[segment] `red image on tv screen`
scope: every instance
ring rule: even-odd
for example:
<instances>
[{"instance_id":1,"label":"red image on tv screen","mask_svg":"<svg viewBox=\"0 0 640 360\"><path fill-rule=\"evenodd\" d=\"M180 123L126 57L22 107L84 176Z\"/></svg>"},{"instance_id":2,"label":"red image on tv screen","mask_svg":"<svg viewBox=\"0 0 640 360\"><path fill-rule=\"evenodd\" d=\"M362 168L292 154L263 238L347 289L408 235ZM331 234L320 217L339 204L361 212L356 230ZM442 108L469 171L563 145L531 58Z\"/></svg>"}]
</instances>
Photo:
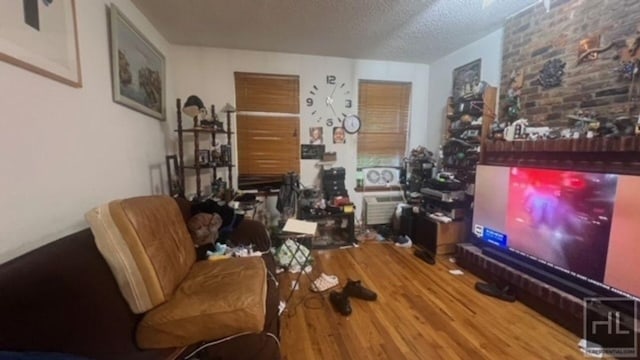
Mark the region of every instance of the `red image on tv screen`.
<instances>
[{"instance_id":1,"label":"red image on tv screen","mask_svg":"<svg viewBox=\"0 0 640 360\"><path fill-rule=\"evenodd\" d=\"M601 282L604 278L617 182L617 175L523 168L511 168L509 184L509 195L506 226L509 235L508 246L573 272Z\"/></svg>"}]
</instances>

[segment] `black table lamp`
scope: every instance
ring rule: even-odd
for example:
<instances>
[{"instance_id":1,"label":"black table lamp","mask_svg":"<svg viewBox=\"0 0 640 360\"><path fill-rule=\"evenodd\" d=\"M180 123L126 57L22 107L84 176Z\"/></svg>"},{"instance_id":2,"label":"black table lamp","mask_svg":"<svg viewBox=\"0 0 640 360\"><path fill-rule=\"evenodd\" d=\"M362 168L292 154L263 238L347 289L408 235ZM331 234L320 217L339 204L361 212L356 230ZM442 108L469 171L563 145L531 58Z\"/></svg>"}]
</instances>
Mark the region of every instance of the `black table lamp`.
<instances>
[{"instance_id":1,"label":"black table lamp","mask_svg":"<svg viewBox=\"0 0 640 360\"><path fill-rule=\"evenodd\" d=\"M199 97L195 95L191 95L186 100L182 109L183 113L187 115L192 117L194 121L194 127L198 126L198 116L202 113L206 113L206 109L203 102Z\"/></svg>"}]
</instances>

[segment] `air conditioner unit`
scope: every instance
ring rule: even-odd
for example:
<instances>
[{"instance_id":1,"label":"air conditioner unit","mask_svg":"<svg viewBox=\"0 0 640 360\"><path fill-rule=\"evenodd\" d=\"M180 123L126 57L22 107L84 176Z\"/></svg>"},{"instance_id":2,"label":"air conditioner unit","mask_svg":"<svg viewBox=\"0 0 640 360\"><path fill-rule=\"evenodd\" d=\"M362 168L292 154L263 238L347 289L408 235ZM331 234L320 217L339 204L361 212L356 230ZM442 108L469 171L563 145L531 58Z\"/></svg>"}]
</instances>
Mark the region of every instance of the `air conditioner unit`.
<instances>
[{"instance_id":1,"label":"air conditioner unit","mask_svg":"<svg viewBox=\"0 0 640 360\"><path fill-rule=\"evenodd\" d=\"M364 198L363 218L366 225L374 225L387 224L391 223L392 217L397 206L397 205L403 201L402 196L369 196Z\"/></svg>"},{"instance_id":2,"label":"air conditioner unit","mask_svg":"<svg viewBox=\"0 0 640 360\"><path fill-rule=\"evenodd\" d=\"M364 186L396 186L400 184L400 169L391 167L376 167L372 168L363 168L364 182Z\"/></svg>"}]
</instances>

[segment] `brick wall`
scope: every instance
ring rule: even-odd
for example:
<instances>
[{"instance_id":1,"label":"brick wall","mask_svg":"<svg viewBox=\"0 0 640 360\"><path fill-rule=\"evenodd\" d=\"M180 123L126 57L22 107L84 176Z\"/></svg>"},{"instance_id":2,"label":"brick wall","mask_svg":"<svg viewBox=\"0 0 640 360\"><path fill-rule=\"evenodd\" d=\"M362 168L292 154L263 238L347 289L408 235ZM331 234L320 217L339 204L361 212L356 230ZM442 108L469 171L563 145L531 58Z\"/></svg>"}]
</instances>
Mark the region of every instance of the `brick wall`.
<instances>
[{"instance_id":1,"label":"brick wall","mask_svg":"<svg viewBox=\"0 0 640 360\"><path fill-rule=\"evenodd\" d=\"M551 9L548 13L541 3L507 20L504 32L501 90L501 100L506 97L512 71L520 68L524 73L524 85L521 92L521 117L529 119L530 124L540 122L550 126L564 126L567 122L566 116L578 109L597 112L600 117L612 118L628 114L630 105L637 104L638 95L629 103L630 81L621 80L613 70L619 65L619 60L615 58L622 48L626 39L634 36L640 23L640 0L552 0ZM537 83L537 77L545 62L557 57L566 62L563 84L555 88L545 89ZM596 61L584 61L577 66L579 44L582 39L600 34L600 47L606 46L612 41L617 43L610 50L600 53ZM637 84L635 89L632 93L637 95ZM632 112L637 115L637 109ZM501 111L501 117L505 117Z\"/></svg>"}]
</instances>

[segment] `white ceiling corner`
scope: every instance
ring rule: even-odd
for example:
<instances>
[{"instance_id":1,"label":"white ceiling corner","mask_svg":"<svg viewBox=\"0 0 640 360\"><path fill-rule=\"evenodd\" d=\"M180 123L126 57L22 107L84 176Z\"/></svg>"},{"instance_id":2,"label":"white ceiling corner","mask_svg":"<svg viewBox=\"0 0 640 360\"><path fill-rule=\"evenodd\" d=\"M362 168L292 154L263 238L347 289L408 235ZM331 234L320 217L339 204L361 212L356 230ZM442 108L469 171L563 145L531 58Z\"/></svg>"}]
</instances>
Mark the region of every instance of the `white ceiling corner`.
<instances>
[{"instance_id":1,"label":"white ceiling corner","mask_svg":"<svg viewBox=\"0 0 640 360\"><path fill-rule=\"evenodd\" d=\"M131 0L170 43L185 45L254 50L378 60L424 63L428 64L502 27L507 17L539 1L535 0L496 0L489 2L485 0L231 0Z\"/></svg>"}]
</instances>

